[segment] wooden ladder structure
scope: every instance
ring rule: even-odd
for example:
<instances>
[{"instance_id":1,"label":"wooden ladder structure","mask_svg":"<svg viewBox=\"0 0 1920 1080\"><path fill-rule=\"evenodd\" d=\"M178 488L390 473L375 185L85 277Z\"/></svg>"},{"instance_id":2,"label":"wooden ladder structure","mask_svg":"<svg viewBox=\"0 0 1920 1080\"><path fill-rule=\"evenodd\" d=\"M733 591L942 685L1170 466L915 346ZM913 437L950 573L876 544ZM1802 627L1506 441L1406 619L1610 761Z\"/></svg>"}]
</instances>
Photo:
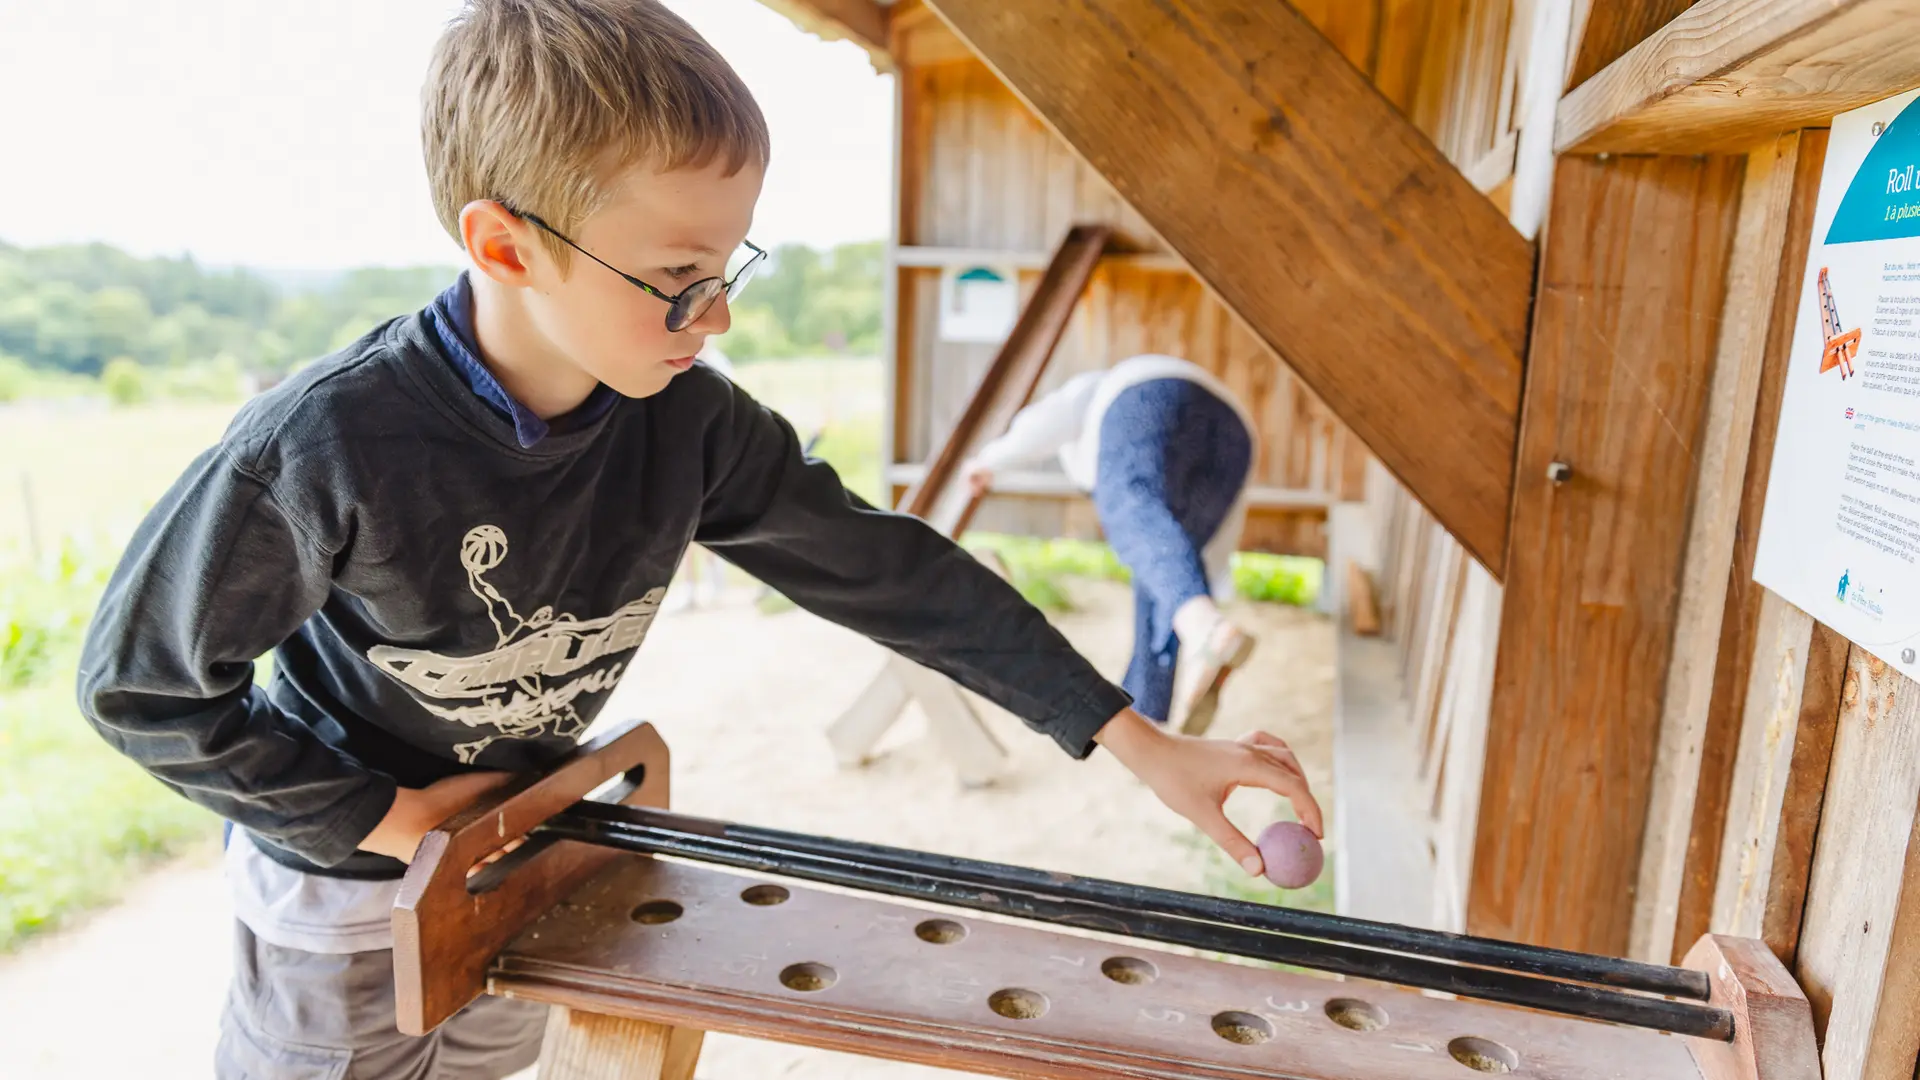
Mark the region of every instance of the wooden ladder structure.
<instances>
[{"instance_id":1,"label":"wooden ladder structure","mask_svg":"<svg viewBox=\"0 0 1920 1080\"><path fill-rule=\"evenodd\" d=\"M902 494L897 509L921 518L946 535L958 540L981 502L960 478L961 465L983 444L1006 430L1015 415L1031 400L1075 307L1108 243L1109 227L1082 224L1068 230L1035 291L926 473ZM1003 770L1007 751L987 729L959 687L935 671L895 654L855 701L828 729L827 736L842 767L858 766L870 760L872 748L898 718L910 699L919 701L931 731L947 751L967 786L990 784Z\"/></svg>"}]
</instances>

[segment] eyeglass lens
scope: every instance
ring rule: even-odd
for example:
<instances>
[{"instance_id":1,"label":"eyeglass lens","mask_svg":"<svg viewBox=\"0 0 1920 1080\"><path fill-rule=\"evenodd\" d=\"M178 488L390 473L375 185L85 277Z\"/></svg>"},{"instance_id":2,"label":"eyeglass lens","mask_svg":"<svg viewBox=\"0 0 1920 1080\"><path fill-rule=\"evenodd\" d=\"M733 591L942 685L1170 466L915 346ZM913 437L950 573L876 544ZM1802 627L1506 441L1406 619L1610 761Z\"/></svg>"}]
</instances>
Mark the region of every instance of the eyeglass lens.
<instances>
[{"instance_id":1,"label":"eyeglass lens","mask_svg":"<svg viewBox=\"0 0 1920 1080\"><path fill-rule=\"evenodd\" d=\"M684 291L673 304L668 313L668 331L676 333L685 329L707 312L723 293L731 300L737 300L764 260L751 256L733 278L730 288L721 278L706 279Z\"/></svg>"}]
</instances>

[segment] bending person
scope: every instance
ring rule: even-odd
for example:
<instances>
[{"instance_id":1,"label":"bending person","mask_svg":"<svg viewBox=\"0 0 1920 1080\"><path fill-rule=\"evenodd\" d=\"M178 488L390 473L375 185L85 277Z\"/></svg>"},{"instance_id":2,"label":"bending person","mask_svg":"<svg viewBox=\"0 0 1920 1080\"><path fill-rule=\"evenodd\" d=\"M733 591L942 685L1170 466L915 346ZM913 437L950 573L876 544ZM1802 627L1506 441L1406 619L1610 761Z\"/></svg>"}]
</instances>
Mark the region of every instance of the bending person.
<instances>
[{"instance_id":1,"label":"bending person","mask_svg":"<svg viewBox=\"0 0 1920 1080\"><path fill-rule=\"evenodd\" d=\"M1170 356L1152 354L1130 357L1105 370L1080 374L1019 413L1003 436L985 445L963 468L975 493L991 491L995 472L1057 455L1071 482L1090 493L1107 541L1132 574L1136 617L1133 655L1122 684L1139 712L1163 724L1174 718L1191 735L1210 726L1226 676L1247 660L1255 639L1221 612L1215 601L1232 595L1231 558L1244 527L1246 490L1253 462L1256 430L1248 410L1217 377L1191 362ZM1175 668L1183 643L1189 663Z\"/></svg>"}]
</instances>

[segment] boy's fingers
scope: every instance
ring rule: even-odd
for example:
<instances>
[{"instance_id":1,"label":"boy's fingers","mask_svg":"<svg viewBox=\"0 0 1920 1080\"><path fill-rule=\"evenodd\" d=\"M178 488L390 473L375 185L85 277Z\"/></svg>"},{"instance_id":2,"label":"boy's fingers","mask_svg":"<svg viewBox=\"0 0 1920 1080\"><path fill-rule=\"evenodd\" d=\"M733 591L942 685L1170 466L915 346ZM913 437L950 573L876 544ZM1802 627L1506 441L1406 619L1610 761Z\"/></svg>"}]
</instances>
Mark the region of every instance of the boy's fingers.
<instances>
[{"instance_id":1,"label":"boy's fingers","mask_svg":"<svg viewBox=\"0 0 1920 1080\"><path fill-rule=\"evenodd\" d=\"M1254 747L1254 752L1267 760L1275 762L1300 777L1304 781L1305 775L1297 757L1292 751L1284 749L1276 749L1268 747Z\"/></svg>"},{"instance_id":2,"label":"boy's fingers","mask_svg":"<svg viewBox=\"0 0 1920 1080\"><path fill-rule=\"evenodd\" d=\"M1318 838L1324 838L1322 813L1302 775L1266 754L1254 754L1248 772L1241 781L1243 785L1263 787L1287 798L1293 807L1297 818Z\"/></svg>"},{"instance_id":3,"label":"boy's fingers","mask_svg":"<svg viewBox=\"0 0 1920 1080\"><path fill-rule=\"evenodd\" d=\"M1276 758L1304 778L1304 770L1301 766L1297 757L1285 741L1264 731L1256 730L1242 737L1240 741L1257 751Z\"/></svg>"},{"instance_id":4,"label":"boy's fingers","mask_svg":"<svg viewBox=\"0 0 1920 1080\"><path fill-rule=\"evenodd\" d=\"M1191 820L1250 876L1257 876L1263 871L1263 862L1257 848L1236 827L1231 824L1217 806L1207 805L1191 816Z\"/></svg>"},{"instance_id":5,"label":"boy's fingers","mask_svg":"<svg viewBox=\"0 0 1920 1080\"><path fill-rule=\"evenodd\" d=\"M1288 744L1282 739L1263 730L1256 729L1247 733L1241 737L1241 742L1285 750L1290 749Z\"/></svg>"}]
</instances>

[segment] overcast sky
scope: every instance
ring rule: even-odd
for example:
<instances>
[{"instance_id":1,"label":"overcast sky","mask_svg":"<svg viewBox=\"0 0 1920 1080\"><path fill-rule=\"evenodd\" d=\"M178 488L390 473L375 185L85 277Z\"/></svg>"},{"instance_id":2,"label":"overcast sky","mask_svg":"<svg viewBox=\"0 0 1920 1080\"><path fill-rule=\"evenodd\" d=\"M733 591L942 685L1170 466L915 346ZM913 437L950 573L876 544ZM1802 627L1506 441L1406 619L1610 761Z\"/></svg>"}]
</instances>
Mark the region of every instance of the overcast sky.
<instances>
[{"instance_id":1,"label":"overcast sky","mask_svg":"<svg viewBox=\"0 0 1920 1080\"><path fill-rule=\"evenodd\" d=\"M455 262L460 254L432 216L418 148L418 94L433 41L459 0L0 0L0 240L28 245L101 239L144 255L189 252L205 263L312 269ZM752 237L764 246L793 241L824 245L884 236L890 202L892 79L875 75L859 48L809 37L753 0L667 0L735 65L758 98L773 130L774 160Z\"/></svg>"}]
</instances>

